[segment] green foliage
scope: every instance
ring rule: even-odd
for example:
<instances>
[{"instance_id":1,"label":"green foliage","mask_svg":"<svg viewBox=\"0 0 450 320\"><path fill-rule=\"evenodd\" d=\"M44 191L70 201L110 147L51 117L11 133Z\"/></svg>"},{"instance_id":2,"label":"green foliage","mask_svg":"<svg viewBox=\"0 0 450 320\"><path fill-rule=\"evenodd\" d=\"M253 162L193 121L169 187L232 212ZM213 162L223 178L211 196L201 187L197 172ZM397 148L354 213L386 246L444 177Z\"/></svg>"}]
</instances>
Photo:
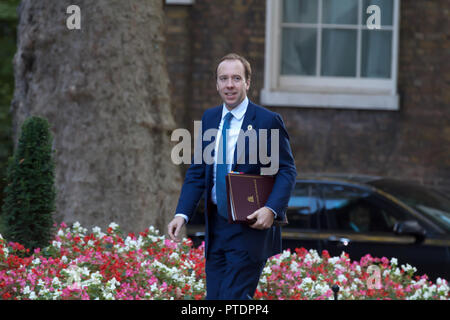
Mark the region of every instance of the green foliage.
<instances>
[{"instance_id":1,"label":"green foliage","mask_svg":"<svg viewBox=\"0 0 450 320\"><path fill-rule=\"evenodd\" d=\"M3 191L4 187L4 180L8 158L13 153L13 147L11 131L11 116L9 111L14 90L13 57L16 51L16 37L18 18L17 10L20 0L0 0L0 89L0 190ZM3 203L3 192L0 192L0 203Z\"/></svg>"},{"instance_id":2,"label":"green foliage","mask_svg":"<svg viewBox=\"0 0 450 320\"><path fill-rule=\"evenodd\" d=\"M0 20L5 21L13 21L17 20L18 16L17 15L17 8L20 2L20 0L1 0L0 3Z\"/></svg>"},{"instance_id":3,"label":"green foliage","mask_svg":"<svg viewBox=\"0 0 450 320\"><path fill-rule=\"evenodd\" d=\"M23 123L21 135L14 156L9 159L6 181L5 194L5 201L2 208L2 226L3 236L9 241L18 242L30 249L42 248L48 245L53 235L53 220L52 215L55 210L55 201L56 193L54 185L54 163L52 155L52 137L47 120L39 117L30 117Z\"/></svg>"}]
</instances>

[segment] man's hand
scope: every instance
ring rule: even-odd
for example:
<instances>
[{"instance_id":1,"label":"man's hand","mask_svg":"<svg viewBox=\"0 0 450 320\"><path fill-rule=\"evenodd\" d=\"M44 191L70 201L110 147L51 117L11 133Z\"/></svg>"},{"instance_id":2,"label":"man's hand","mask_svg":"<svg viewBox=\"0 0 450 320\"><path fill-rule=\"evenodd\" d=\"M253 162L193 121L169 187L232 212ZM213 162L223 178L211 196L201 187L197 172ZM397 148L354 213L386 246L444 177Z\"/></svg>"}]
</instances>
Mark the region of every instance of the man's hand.
<instances>
[{"instance_id":1,"label":"man's hand","mask_svg":"<svg viewBox=\"0 0 450 320\"><path fill-rule=\"evenodd\" d=\"M266 207L262 207L247 217L247 219L251 220L256 218L258 220L249 227L253 227L251 228L262 230L270 228L272 226L274 219L274 215L272 211L268 208Z\"/></svg>"},{"instance_id":2,"label":"man's hand","mask_svg":"<svg viewBox=\"0 0 450 320\"><path fill-rule=\"evenodd\" d=\"M183 217L179 216L176 216L168 225L168 233L171 239L172 240L176 242L180 242L180 240L178 237L181 229L185 223L185 219Z\"/></svg>"}]
</instances>

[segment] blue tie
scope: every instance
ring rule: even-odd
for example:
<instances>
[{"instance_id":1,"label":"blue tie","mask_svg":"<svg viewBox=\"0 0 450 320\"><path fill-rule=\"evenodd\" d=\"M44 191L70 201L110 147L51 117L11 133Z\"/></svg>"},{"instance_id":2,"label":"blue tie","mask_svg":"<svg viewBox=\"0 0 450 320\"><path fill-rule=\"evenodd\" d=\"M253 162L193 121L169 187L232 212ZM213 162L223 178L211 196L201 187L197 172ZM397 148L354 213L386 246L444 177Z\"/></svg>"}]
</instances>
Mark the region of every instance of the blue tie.
<instances>
[{"instance_id":1,"label":"blue tie","mask_svg":"<svg viewBox=\"0 0 450 320\"><path fill-rule=\"evenodd\" d=\"M231 112L228 112L224 118L224 121L222 129L222 138L219 142L219 151L221 147L222 149L223 162L219 160L220 152L218 153L216 171L216 195L218 210L219 214L226 219L228 219L227 205L226 184L226 176L228 172L228 166L226 162L227 156L227 136L226 132L230 127L230 121L233 116Z\"/></svg>"}]
</instances>

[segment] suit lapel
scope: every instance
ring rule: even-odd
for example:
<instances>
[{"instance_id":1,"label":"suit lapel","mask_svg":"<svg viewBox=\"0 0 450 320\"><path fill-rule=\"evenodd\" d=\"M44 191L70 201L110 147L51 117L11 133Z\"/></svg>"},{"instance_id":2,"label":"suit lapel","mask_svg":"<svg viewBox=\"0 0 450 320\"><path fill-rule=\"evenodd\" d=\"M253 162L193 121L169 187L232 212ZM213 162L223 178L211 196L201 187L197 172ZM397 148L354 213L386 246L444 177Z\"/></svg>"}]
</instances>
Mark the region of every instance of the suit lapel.
<instances>
[{"instance_id":1,"label":"suit lapel","mask_svg":"<svg viewBox=\"0 0 450 320\"><path fill-rule=\"evenodd\" d=\"M205 131L209 129L218 129L220 124L222 113L222 106L218 106L214 112L212 114L211 118L207 120L207 122L205 125ZM212 189L213 168L213 164L207 164L206 167L206 180L208 184L207 189L209 193L210 186ZM212 143L212 141L210 141L206 144L208 144ZM204 149L205 148L203 148L202 153Z\"/></svg>"},{"instance_id":2,"label":"suit lapel","mask_svg":"<svg viewBox=\"0 0 450 320\"><path fill-rule=\"evenodd\" d=\"M250 101L249 102L244 118L241 128L241 130L245 133L249 128L250 125L252 127L251 131L255 127L254 123L256 112L256 108L254 104ZM234 152L234 157L232 167L232 171L235 171L236 166L238 162L237 160L240 159L245 156L248 152L248 148L244 148L245 150L245 154L242 154L242 150L237 150L237 145L245 142L241 140L245 138L240 134L237 141Z\"/></svg>"}]
</instances>

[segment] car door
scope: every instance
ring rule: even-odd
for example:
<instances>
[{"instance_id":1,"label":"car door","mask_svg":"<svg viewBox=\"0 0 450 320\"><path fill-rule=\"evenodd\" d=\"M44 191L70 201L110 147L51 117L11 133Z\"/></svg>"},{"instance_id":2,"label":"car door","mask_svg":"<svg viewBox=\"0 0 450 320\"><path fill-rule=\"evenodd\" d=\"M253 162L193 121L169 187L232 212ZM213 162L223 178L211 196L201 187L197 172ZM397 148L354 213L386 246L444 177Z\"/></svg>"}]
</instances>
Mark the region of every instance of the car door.
<instances>
[{"instance_id":1,"label":"car door","mask_svg":"<svg viewBox=\"0 0 450 320\"><path fill-rule=\"evenodd\" d=\"M320 212L319 201L319 197L316 185L313 183L304 181L302 182L298 181L291 195L286 213L289 223L288 225L282 228L282 239L283 249L291 249L292 252L297 248L313 249L321 252L319 210Z\"/></svg>"},{"instance_id":2,"label":"car door","mask_svg":"<svg viewBox=\"0 0 450 320\"><path fill-rule=\"evenodd\" d=\"M438 245L431 245L431 242L416 243L416 238L412 236L401 236L394 233L393 228L396 222L418 219L400 208L368 189L336 184L321 185L321 193L323 197L324 207L323 214L325 218L328 237L323 240L323 247L329 251L331 255L339 255L343 251L347 252L352 260L359 260L363 255L370 254L374 257L385 257L389 259L393 257L398 259L399 265L408 263L418 269L418 274L426 273L430 276L435 276L437 267L446 265L446 248ZM423 224L430 234L434 232L427 225ZM419 224L423 223L419 220Z\"/></svg>"}]
</instances>

